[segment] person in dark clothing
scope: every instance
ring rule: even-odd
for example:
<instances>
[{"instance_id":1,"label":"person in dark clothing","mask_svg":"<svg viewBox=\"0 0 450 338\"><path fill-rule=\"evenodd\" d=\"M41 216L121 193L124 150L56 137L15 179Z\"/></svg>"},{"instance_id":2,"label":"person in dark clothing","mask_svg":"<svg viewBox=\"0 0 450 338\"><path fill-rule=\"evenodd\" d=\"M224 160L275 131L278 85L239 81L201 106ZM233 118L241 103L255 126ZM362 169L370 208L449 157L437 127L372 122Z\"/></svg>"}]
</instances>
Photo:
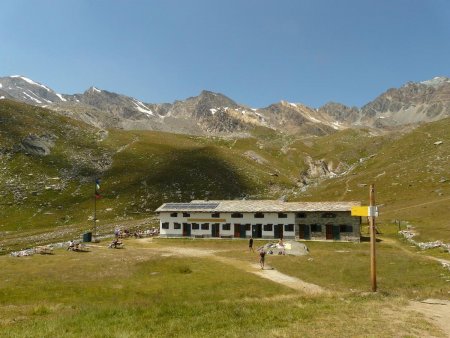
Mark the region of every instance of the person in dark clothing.
<instances>
[{"instance_id":1,"label":"person in dark clothing","mask_svg":"<svg viewBox=\"0 0 450 338\"><path fill-rule=\"evenodd\" d=\"M252 236L249 240L249 251L254 252L253 244L253 240Z\"/></svg>"},{"instance_id":2,"label":"person in dark clothing","mask_svg":"<svg viewBox=\"0 0 450 338\"><path fill-rule=\"evenodd\" d=\"M261 269L264 269L265 259L266 252L263 247L260 251L260 261Z\"/></svg>"}]
</instances>

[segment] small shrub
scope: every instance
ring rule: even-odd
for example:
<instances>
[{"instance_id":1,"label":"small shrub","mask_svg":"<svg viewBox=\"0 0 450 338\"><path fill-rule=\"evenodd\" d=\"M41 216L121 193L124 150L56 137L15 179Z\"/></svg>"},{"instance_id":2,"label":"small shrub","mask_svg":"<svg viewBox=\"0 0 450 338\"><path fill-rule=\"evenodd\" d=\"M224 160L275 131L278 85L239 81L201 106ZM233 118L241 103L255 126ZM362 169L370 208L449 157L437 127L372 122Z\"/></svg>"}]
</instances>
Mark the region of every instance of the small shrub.
<instances>
[{"instance_id":1,"label":"small shrub","mask_svg":"<svg viewBox=\"0 0 450 338\"><path fill-rule=\"evenodd\" d=\"M192 273L192 271L189 266L181 266L178 268L178 272L184 274L188 274Z\"/></svg>"}]
</instances>

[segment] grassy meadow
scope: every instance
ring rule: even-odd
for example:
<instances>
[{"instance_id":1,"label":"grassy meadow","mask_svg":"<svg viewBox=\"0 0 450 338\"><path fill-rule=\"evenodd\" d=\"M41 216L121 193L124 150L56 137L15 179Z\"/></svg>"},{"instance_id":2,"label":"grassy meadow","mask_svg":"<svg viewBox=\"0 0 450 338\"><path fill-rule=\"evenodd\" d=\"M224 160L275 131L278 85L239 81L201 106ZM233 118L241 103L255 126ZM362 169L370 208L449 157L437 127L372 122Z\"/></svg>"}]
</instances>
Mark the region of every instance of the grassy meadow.
<instances>
[{"instance_id":1,"label":"grassy meadow","mask_svg":"<svg viewBox=\"0 0 450 338\"><path fill-rule=\"evenodd\" d=\"M435 262L398 248L399 242L380 241L378 245L379 273L379 293L370 293L368 243L353 244L345 243L309 242L310 255L301 257L287 256L267 256L267 264L281 272L321 286L327 291L320 295L306 294L260 277L252 272L259 272L257 253L249 253L246 240L201 240L125 239L125 249L106 249L106 241L91 247L91 252L79 253L58 249L54 255L20 257L1 256L0 293L0 337L48 336L69 337L197 337L267 335L278 337L291 337L384 336L389 337L430 335L441 337L446 336L420 315L405 308L408 299L422 299L428 297L450 299L449 274ZM202 250L209 253L197 257L188 253L190 249ZM217 256L232 260L234 264L227 264L213 257Z\"/></svg>"}]
</instances>

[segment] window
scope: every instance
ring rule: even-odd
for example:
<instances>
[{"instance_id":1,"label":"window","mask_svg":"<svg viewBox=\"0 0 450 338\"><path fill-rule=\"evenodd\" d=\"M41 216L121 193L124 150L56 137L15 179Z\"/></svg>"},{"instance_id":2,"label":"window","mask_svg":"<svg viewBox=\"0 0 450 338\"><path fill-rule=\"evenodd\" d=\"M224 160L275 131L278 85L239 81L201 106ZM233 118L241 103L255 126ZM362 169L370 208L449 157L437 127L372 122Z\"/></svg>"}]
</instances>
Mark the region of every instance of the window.
<instances>
[{"instance_id":1,"label":"window","mask_svg":"<svg viewBox=\"0 0 450 338\"><path fill-rule=\"evenodd\" d=\"M212 213L211 216L213 218L220 218L220 213L216 212L214 213Z\"/></svg>"},{"instance_id":2,"label":"window","mask_svg":"<svg viewBox=\"0 0 450 338\"><path fill-rule=\"evenodd\" d=\"M201 224L201 229L204 230L209 230L209 223L205 223Z\"/></svg>"},{"instance_id":3,"label":"window","mask_svg":"<svg viewBox=\"0 0 450 338\"><path fill-rule=\"evenodd\" d=\"M197 223L192 223L192 230L199 230L199 224Z\"/></svg>"},{"instance_id":4,"label":"window","mask_svg":"<svg viewBox=\"0 0 450 338\"><path fill-rule=\"evenodd\" d=\"M294 224L287 224L284 226L284 230L287 231L291 232L294 231Z\"/></svg>"},{"instance_id":5,"label":"window","mask_svg":"<svg viewBox=\"0 0 450 338\"><path fill-rule=\"evenodd\" d=\"M231 228L230 223L226 223L222 225L222 230L230 230Z\"/></svg>"},{"instance_id":6,"label":"window","mask_svg":"<svg viewBox=\"0 0 450 338\"><path fill-rule=\"evenodd\" d=\"M287 218L287 214L285 213L280 212L279 214L278 212L278 218Z\"/></svg>"},{"instance_id":7,"label":"window","mask_svg":"<svg viewBox=\"0 0 450 338\"><path fill-rule=\"evenodd\" d=\"M322 218L335 218L336 216L336 214L334 213L328 212L330 213L326 213L322 214Z\"/></svg>"},{"instance_id":8,"label":"window","mask_svg":"<svg viewBox=\"0 0 450 338\"><path fill-rule=\"evenodd\" d=\"M306 218L307 216L307 214L303 212L299 213L296 214L297 218Z\"/></svg>"},{"instance_id":9,"label":"window","mask_svg":"<svg viewBox=\"0 0 450 338\"><path fill-rule=\"evenodd\" d=\"M179 223L174 223L174 229L181 229L181 224Z\"/></svg>"},{"instance_id":10,"label":"window","mask_svg":"<svg viewBox=\"0 0 450 338\"><path fill-rule=\"evenodd\" d=\"M273 225L271 224L266 224L263 226L263 230L266 231L273 231Z\"/></svg>"},{"instance_id":11,"label":"window","mask_svg":"<svg viewBox=\"0 0 450 338\"><path fill-rule=\"evenodd\" d=\"M254 214L254 218L264 218L264 213L261 213L259 212Z\"/></svg>"},{"instance_id":12,"label":"window","mask_svg":"<svg viewBox=\"0 0 450 338\"><path fill-rule=\"evenodd\" d=\"M169 223L168 222L164 222L163 224L162 222L162 228L165 229L169 229Z\"/></svg>"},{"instance_id":13,"label":"window","mask_svg":"<svg viewBox=\"0 0 450 338\"><path fill-rule=\"evenodd\" d=\"M174 212L170 214L170 217L176 217L179 215L175 212Z\"/></svg>"},{"instance_id":14,"label":"window","mask_svg":"<svg viewBox=\"0 0 450 338\"><path fill-rule=\"evenodd\" d=\"M251 224L247 224L245 225L246 231L250 231L251 229Z\"/></svg>"},{"instance_id":15,"label":"window","mask_svg":"<svg viewBox=\"0 0 450 338\"><path fill-rule=\"evenodd\" d=\"M243 214L241 213L232 213L231 216L233 218L243 218Z\"/></svg>"},{"instance_id":16,"label":"window","mask_svg":"<svg viewBox=\"0 0 450 338\"><path fill-rule=\"evenodd\" d=\"M190 217L190 213L184 212L183 213L183 217Z\"/></svg>"},{"instance_id":17,"label":"window","mask_svg":"<svg viewBox=\"0 0 450 338\"><path fill-rule=\"evenodd\" d=\"M320 224L312 224L310 225L311 229L311 232L320 232L322 231L321 226Z\"/></svg>"},{"instance_id":18,"label":"window","mask_svg":"<svg viewBox=\"0 0 450 338\"><path fill-rule=\"evenodd\" d=\"M340 232L353 232L353 226L349 225L340 225Z\"/></svg>"}]
</instances>

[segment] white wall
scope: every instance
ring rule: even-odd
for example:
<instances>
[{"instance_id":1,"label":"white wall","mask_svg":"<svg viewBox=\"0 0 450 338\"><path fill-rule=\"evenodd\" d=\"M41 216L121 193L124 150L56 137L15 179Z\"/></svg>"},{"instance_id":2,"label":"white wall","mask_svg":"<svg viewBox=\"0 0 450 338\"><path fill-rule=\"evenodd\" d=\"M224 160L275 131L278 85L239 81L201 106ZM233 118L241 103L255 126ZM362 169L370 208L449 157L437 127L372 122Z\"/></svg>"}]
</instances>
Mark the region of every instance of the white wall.
<instances>
[{"instance_id":1,"label":"white wall","mask_svg":"<svg viewBox=\"0 0 450 338\"><path fill-rule=\"evenodd\" d=\"M263 224L261 225L268 224L295 224L295 213L287 213L287 218L278 218L278 213L264 213L264 218L254 218L254 213L243 213L243 218L232 218L230 213L220 213L220 216L218 220L211 217L211 213L191 212L189 217L183 217L183 212L178 212L176 217L171 217L169 212L160 212L160 236L182 236L182 223L198 223L200 230L191 230L191 236L203 236L207 237L211 236L213 223L220 223L219 230L220 236L234 236L234 224ZM262 234L263 238L273 238L274 234L274 227L272 227L272 231L263 231ZM290 232L286 232L283 227L283 232L285 237L294 237L294 231ZM201 230L201 223L209 223L209 230ZM222 225L225 223L231 223L230 230L223 230ZM169 222L169 229L163 229L161 225L165 222ZM174 223L181 223L181 229L174 229ZM208 219L208 221L193 221L189 219ZM246 237L250 237L252 235L252 231L246 231Z\"/></svg>"}]
</instances>

